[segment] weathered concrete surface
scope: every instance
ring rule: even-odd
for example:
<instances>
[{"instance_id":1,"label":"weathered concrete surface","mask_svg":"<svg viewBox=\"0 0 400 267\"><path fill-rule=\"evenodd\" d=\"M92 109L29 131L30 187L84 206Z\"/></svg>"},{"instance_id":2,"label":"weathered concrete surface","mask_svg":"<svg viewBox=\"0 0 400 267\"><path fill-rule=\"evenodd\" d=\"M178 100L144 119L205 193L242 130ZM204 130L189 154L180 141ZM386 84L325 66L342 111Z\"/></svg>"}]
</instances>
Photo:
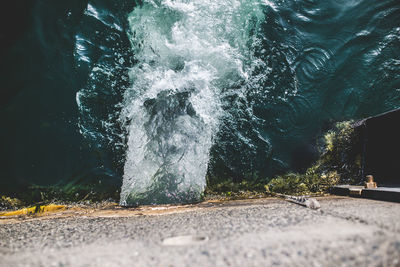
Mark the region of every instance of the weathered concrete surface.
<instances>
[{"instance_id":1,"label":"weathered concrete surface","mask_svg":"<svg viewBox=\"0 0 400 267\"><path fill-rule=\"evenodd\" d=\"M291 203L275 199L264 199L195 205L188 208L164 209L168 212L161 212L103 211L96 214L39 219L17 222L9 221L0 225L0 266L269 266L273 265L294 266L400 266L400 204L363 199L339 197L319 199L322 209L316 211ZM185 236L180 238L166 239L174 236Z\"/></svg>"}]
</instances>

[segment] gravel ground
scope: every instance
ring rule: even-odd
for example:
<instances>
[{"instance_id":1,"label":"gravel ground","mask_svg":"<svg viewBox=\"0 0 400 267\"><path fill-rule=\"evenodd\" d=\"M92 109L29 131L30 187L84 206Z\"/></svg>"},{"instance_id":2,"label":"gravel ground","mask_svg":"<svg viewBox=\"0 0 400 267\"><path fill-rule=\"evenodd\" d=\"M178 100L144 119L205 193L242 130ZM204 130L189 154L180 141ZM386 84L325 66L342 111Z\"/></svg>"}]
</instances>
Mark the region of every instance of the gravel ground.
<instances>
[{"instance_id":1,"label":"gravel ground","mask_svg":"<svg viewBox=\"0 0 400 267\"><path fill-rule=\"evenodd\" d=\"M313 210L281 200L273 199L261 199L249 201L232 201L217 205L201 206L179 212L148 215L139 213L130 217L119 215L115 217L87 216L75 216L63 218L39 219L8 223L0 225L0 266L269 266L273 265L292 266L400 266L400 204L362 199L333 197L320 199L321 210Z\"/></svg>"}]
</instances>

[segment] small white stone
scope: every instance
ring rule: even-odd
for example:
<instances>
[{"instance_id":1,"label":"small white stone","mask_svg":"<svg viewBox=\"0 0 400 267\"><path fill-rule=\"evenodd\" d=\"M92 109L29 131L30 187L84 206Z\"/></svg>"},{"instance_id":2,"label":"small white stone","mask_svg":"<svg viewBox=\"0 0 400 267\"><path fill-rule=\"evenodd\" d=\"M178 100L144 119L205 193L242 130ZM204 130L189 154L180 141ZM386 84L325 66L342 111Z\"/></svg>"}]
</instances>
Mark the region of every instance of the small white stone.
<instances>
[{"instance_id":1,"label":"small white stone","mask_svg":"<svg viewBox=\"0 0 400 267\"><path fill-rule=\"evenodd\" d=\"M306 200L305 203L306 207L313 209L319 209L321 207L319 202L314 198L310 198Z\"/></svg>"}]
</instances>

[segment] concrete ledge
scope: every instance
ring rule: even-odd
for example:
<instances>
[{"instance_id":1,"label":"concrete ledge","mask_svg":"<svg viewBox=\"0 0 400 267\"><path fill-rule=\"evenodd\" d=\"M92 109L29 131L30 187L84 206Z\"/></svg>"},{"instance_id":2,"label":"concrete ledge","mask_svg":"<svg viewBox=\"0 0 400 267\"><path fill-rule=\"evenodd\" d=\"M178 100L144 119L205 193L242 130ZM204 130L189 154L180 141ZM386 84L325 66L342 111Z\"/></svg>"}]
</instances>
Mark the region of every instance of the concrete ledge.
<instances>
[{"instance_id":1,"label":"concrete ledge","mask_svg":"<svg viewBox=\"0 0 400 267\"><path fill-rule=\"evenodd\" d=\"M371 199L388 201L395 202L400 202L400 187L380 187L373 189L367 189L362 186L340 185L331 188L331 193L337 195L346 196L359 197Z\"/></svg>"},{"instance_id":2,"label":"concrete ledge","mask_svg":"<svg viewBox=\"0 0 400 267\"><path fill-rule=\"evenodd\" d=\"M361 186L358 186L344 185L336 185L338 186L334 186L330 191L332 194L344 196L349 196L351 190L361 190L365 187Z\"/></svg>"},{"instance_id":3,"label":"concrete ledge","mask_svg":"<svg viewBox=\"0 0 400 267\"><path fill-rule=\"evenodd\" d=\"M364 189L362 190L361 197L366 198L389 201L396 202L400 202L400 188L379 187L375 189Z\"/></svg>"}]
</instances>

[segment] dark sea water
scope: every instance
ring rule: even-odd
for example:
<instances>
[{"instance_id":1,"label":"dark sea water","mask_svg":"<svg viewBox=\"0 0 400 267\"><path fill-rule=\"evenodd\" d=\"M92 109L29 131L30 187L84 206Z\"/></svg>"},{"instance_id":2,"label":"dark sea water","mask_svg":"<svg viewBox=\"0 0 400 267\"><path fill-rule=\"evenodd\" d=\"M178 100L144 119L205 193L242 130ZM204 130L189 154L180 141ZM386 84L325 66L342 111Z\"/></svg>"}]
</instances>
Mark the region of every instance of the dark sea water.
<instances>
[{"instance_id":1,"label":"dark sea water","mask_svg":"<svg viewBox=\"0 0 400 267\"><path fill-rule=\"evenodd\" d=\"M288 171L303 171L317 156L316 139L338 121L367 117L400 107L400 2L394 0L372 1L331 0L327 1L302 0L298 1L260 0L242 1L229 0L213 1L200 0L88 1L70 1L30 0L3 4L1 11L1 28L0 169L0 193L12 195L33 185L53 185L67 183L100 185L118 190L122 185L121 204L168 202L184 202L198 199L206 183L206 175L212 181L225 179L237 181L271 177Z\"/></svg>"}]
</instances>

